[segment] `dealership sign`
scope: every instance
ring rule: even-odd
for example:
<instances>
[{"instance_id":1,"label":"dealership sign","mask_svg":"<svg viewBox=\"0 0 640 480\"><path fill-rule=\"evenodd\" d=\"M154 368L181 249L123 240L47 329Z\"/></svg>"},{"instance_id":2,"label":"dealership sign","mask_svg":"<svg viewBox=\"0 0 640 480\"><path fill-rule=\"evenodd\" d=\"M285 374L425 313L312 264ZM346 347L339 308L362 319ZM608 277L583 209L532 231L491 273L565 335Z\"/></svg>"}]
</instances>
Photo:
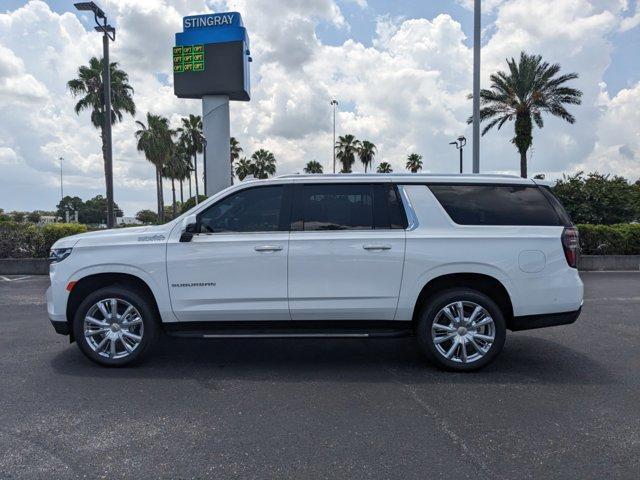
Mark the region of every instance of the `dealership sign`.
<instances>
[{"instance_id":1,"label":"dealership sign","mask_svg":"<svg viewBox=\"0 0 640 480\"><path fill-rule=\"evenodd\" d=\"M211 14L192 16L184 17L183 22L183 29L186 30L194 28L202 28L220 26L237 26L237 19L239 19L239 14L235 13L223 13L221 14Z\"/></svg>"},{"instance_id":2,"label":"dealership sign","mask_svg":"<svg viewBox=\"0 0 640 480\"><path fill-rule=\"evenodd\" d=\"M172 56L174 79L174 93L180 98L201 98L207 95L226 95L231 100L247 101L250 97L249 65L251 61L249 46L249 39L240 14L236 12L224 12L188 16L183 18L183 31L176 33Z\"/></svg>"}]
</instances>

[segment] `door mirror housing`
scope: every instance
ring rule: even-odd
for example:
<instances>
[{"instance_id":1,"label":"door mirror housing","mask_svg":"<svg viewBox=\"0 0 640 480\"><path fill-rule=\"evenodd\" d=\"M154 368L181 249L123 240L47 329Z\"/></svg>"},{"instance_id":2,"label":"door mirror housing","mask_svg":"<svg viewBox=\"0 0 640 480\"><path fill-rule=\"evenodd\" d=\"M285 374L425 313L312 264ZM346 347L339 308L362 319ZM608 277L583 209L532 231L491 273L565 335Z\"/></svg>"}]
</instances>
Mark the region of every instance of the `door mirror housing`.
<instances>
[{"instance_id":1,"label":"door mirror housing","mask_svg":"<svg viewBox=\"0 0 640 480\"><path fill-rule=\"evenodd\" d=\"M192 239L194 234L198 232L198 222L196 214L192 214L183 219L182 233L180 238L180 242L190 242Z\"/></svg>"}]
</instances>

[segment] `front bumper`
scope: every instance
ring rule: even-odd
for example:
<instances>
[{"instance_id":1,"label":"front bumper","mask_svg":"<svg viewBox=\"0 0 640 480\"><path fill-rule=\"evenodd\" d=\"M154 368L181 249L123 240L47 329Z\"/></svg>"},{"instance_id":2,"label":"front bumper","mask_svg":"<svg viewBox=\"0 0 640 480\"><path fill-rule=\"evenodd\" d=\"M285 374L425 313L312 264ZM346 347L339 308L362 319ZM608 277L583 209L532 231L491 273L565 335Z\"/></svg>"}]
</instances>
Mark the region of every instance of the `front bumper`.
<instances>
[{"instance_id":1,"label":"front bumper","mask_svg":"<svg viewBox=\"0 0 640 480\"><path fill-rule=\"evenodd\" d=\"M70 335L69 327L65 313L57 313L55 310L55 304L53 298L52 288L50 287L46 290L47 310L48 316L56 333L64 335Z\"/></svg>"},{"instance_id":2,"label":"front bumper","mask_svg":"<svg viewBox=\"0 0 640 480\"><path fill-rule=\"evenodd\" d=\"M582 306L577 310L568 312L545 314L521 316L514 317L510 323L509 330L516 331L526 330L571 324L575 322L580 315Z\"/></svg>"},{"instance_id":3,"label":"front bumper","mask_svg":"<svg viewBox=\"0 0 640 480\"><path fill-rule=\"evenodd\" d=\"M68 335L70 334L69 327L68 323L65 321L55 321L51 320L51 323L56 333L63 335Z\"/></svg>"}]
</instances>

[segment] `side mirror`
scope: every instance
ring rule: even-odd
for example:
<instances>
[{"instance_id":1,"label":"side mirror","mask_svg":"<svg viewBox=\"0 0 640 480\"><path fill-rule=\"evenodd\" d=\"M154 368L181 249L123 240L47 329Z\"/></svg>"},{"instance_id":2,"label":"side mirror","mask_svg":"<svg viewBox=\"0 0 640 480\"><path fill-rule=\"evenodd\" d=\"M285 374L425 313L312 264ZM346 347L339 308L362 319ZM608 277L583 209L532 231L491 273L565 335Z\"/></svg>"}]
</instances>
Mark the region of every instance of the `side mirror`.
<instances>
[{"instance_id":1,"label":"side mirror","mask_svg":"<svg viewBox=\"0 0 640 480\"><path fill-rule=\"evenodd\" d=\"M197 233L198 228L197 217L196 213L188 216L183 220L183 224L182 233L180 238L180 242L189 242L192 240L194 233Z\"/></svg>"}]
</instances>

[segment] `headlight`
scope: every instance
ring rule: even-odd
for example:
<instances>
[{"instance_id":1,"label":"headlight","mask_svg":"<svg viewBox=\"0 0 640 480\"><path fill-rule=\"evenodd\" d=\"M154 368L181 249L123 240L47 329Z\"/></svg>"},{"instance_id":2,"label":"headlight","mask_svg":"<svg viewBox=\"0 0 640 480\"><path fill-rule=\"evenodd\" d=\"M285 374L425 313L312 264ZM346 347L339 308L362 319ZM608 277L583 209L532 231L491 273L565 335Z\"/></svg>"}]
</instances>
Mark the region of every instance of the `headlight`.
<instances>
[{"instance_id":1,"label":"headlight","mask_svg":"<svg viewBox=\"0 0 640 480\"><path fill-rule=\"evenodd\" d=\"M51 263L55 263L60 262L69 256L72 252L72 248L56 248L50 250L50 254L49 259Z\"/></svg>"}]
</instances>

